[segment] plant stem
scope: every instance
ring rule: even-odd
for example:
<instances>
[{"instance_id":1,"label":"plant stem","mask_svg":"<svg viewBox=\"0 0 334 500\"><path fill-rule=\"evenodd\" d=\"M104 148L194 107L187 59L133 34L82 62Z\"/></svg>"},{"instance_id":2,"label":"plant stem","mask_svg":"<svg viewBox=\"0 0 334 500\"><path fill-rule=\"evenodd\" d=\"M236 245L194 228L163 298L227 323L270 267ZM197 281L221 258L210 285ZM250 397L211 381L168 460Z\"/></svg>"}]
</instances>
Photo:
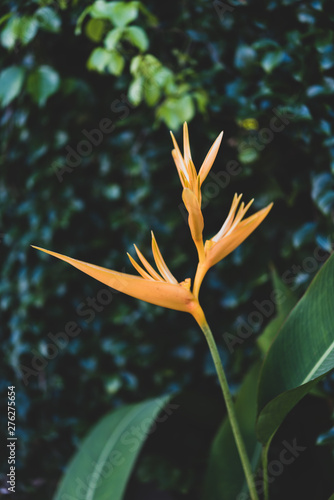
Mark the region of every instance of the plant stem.
<instances>
[{"instance_id":1,"label":"plant stem","mask_svg":"<svg viewBox=\"0 0 334 500\"><path fill-rule=\"evenodd\" d=\"M206 338L214 363L224 398L229 419L244 472L249 490L250 496L252 500L259 500L256 490L250 462L248 458L245 446L237 420L232 396L229 389L227 380L221 361L216 344L209 326L205 320L200 326Z\"/></svg>"},{"instance_id":2,"label":"plant stem","mask_svg":"<svg viewBox=\"0 0 334 500\"><path fill-rule=\"evenodd\" d=\"M268 451L269 445L267 445L263 447L262 454L262 459L263 479L264 500L269 500L269 494L268 473ZM268 443L270 444L271 439Z\"/></svg>"}]
</instances>

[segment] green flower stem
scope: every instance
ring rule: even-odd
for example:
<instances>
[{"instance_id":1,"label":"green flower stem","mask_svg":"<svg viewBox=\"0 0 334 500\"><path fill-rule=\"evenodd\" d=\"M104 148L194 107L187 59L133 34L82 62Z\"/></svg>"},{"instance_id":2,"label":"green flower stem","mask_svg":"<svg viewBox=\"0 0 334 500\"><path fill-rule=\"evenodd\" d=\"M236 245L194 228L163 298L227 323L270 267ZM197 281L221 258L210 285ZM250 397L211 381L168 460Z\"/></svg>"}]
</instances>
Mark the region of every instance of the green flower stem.
<instances>
[{"instance_id":1,"label":"green flower stem","mask_svg":"<svg viewBox=\"0 0 334 500\"><path fill-rule=\"evenodd\" d=\"M242 465L245 475L249 490L250 496L252 500L259 500L256 490L250 462L248 458L245 446L236 417L234 405L224 370L221 361L216 344L209 326L206 321L201 324L201 328L206 338L214 363L224 398L229 419Z\"/></svg>"},{"instance_id":2,"label":"green flower stem","mask_svg":"<svg viewBox=\"0 0 334 500\"><path fill-rule=\"evenodd\" d=\"M263 478L264 498L264 500L269 500L269 493L268 472L268 451L269 445L265 445L267 446L263 447L262 454L262 458Z\"/></svg>"}]
</instances>

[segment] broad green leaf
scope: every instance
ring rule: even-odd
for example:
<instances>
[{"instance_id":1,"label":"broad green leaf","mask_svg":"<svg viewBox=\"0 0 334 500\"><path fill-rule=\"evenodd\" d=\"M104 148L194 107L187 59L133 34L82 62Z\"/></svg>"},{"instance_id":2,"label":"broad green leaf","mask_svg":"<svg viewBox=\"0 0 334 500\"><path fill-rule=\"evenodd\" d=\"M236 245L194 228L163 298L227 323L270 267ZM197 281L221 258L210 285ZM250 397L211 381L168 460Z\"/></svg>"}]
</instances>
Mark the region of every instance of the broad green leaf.
<instances>
[{"instance_id":1,"label":"broad green leaf","mask_svg":"<svg viewBox=\"0 0 334 500\"><path fill-rule=\"evenodd\" d=\"M334 500L334 492L329 499L327 500Z\"/></svg>"},{"instance_id":2,"label":"broad green leaf","mask_svg":"<svg viewBox=\"0 0 334 500\"><path fill-rule=\"evenodd\" d=\"M128 90L128 97L131 103L137 106L141 101L143 96L144 80L140 77L136 77L131 83Z\"/></svg>"},{"instance_id":3,"label":"broad green leaf","mask_svg":"<svg viewBox=\"0 0 334 500\"><path fill-rule=\"evenodd\" d=\"M40 8L35 12L34 16L38 21L39 25L44 29L50 32L57 33L60 31L61 25L61 19L59 16L52 8L46 6Z\"/></svg>"},{"instance_id":4,"label":"broad green leaf","mask_svg":"<svg viewBox=\"0 0 334 500\"><path fill-rule=\"evenodd\" d=\"M290 289L286 286L278 275L274 267L272 270L272 276L273 290L271 293L269 298L258 303L257 308L266 318L273 315L276 304L277 311L276 315L268 324L261 335L258 337L257 342L263 353L267 352L274 338L288 315L297 302L297 298Z\"/></svg>"},{"instance_id":5,"label":"broad green leaf","mask_svg":"<svg viewBox=\"0 0 334 500\"><path fill-rule=\"evenodd\" d=\"M75 500L79 498L83 500L122 500L132 469L142 446L149 433L154 429L155 418L166 403L168 398L155 399L123 407L112 412L105 417L96 425L83 442L77 453L71 461L53 500Z\"/></svg>"},{"instance_id":6,"label":"broad green leaf","mask_svg":"<svg viewBox=\"0 0 334 500\"><path fill-rule=\"evenodd\" d=\"M160 89L158 85L155 81L150 81L145 83L143 90L144 90L144 95L146 103L150 106L155 106L159 100L161 95Z\"/></svg>"},{"instance_id":7,"label":"broad green leaf","mask_svg":"<svg viewBox=\"0 0 334 500\"><path fill-rule=\"evenodd\" d=\"M248 146L241 149L238 155L238 158L241 162L246 164L251 163L258 159L259 155L255 147Z\"/></svg>"},{"instance_id":8,"label":"broad green leaf","mask_svg":"<svg viewBox=\"0 0 334 500\"><path fill-rule=\"evenodd\" d=\"M138 13L138 2L134 1L130 2L106 2L102 0L97 0L99 1L94 2L92 6L86 10L86 14L89 13L92 17L97 18L106 19L110 21L114 26L119 27L123 27L127 25L131 22L137 17Z\"/></svg>"},{"instance_id":9,"label":"broad green leaf","mask_svg":"<svg viewBox=\"0 0 334 500\"><path fill-rule=\"evenodd\" d=\"M58 74L52 67L44 65L37 68L29 75L27 83L27 90L30 94L35 103L42 107L46 102L48 98L58 90L60 82L60 79Z\"/></svg>"},{"instance_id":10,"label":"broad green leaf","mask_svg":"<svg viewBox=\"0 0 334 500\"><path fill-rule=\"evenodd\" d=\"M25 72L23 68L18 66L11 66L3 70L0 74L0 98L1 106L5 106L9 104L12 100L18 96L21 90L22 86L24 80Z\"/></svg>"},{"instance_id":11,"label":"broad green leaf","mask_svg":"<svg viewBox=\"0 0 334 500\"><path fill-rule=\"evenodd\" d=\"M149 70L151 75L152 73L152 80L160 87L164 89L167 94L169 93L173 93L174 89L176 92L176 86L174 82L174 76L172 72L167 68L161 65L157 68L153 69L150 66ZM190 99L190 96L186 96L189 97Z\"/></svg>"},{"instance_id":12,"label":"broad green leaf","mask_svg":"<svg viewBox=\"0 0 334 500\"><path fill-rule=\"evenodd\" d=\"M317 224L314 222L307 222L304 224L294 232L292 239L293 245L296 248L300 248L306 243L312 243L314 240L316 232Z\"/></svg>"},{"instance_id":13,"label":"broad green leaf","mask_svg":"<svg viewBox=\"0 0 334 500\"><path fill-rule=\"evenodd\" d=\"M205 475L202 496L203 500L235 500L241 492L243 490L247 491L243 471L230 424L229 420L226 417L212 444L209 459L208 467ZM259 377L260 367L260 363L257 363L250 371L245 378L236 399L235 407L241 432L244 439L248 455L255 471L261 452L261 446L255 435L257 382Z\"/></svg>"},{"instance_id":14,"label":"broad green leaf","mask_svg":"<svg viewBox=\"0 0 334 500\"><path fill-rule=\"evenodd\" d=\"M190 121L194 116L195 110L194 104L192 98L188 95L177 98L178 97L168 97L159 107L157 111L157 117L165 122L168 127L172 129L177 129L182 123L186 121Z\"/></svg>"},{"instance_id":15,"label":"broad green leaf","mask_svg":"<svg viewBox=\"0 0 334 500\"><path fill-rule=\"evenodd\" d=\"M334 427L332 428L318 436L316 443L317 445L326 446L331 445L329 446L334 446Z\"/></svg>"},{"instance_id":16,"label":"broad green leaf","mask_svg":"<svg viewBox=\"0 0 334 500\"><path fill-rule=\"evenodd\" d=\"M105 32L105 21L98 19L90 19L86 25L85 26L85 32L88 37L93 41L96 42L100 42Z\"/></svg>"},{"instance_id":17,"label":"broad green leaf","mask_svg":"<svg viewBox=\"0 0 334 500\"><path fill-rule=\"evenodd\" d=\"M270 348L265 359L260 377L258 403L259 412L257 426L257 433L261 442L266 443L276 431L287 414L308 391L329 371L334 367L334 309L333 305L334 297L334 254L326 262L317 274L302 298L291 312Z\"/></svg>"},{"instance_id":18,"label":"broad green leaf","mask_svg":"<svg viewBox=\"0 0 334 500\"><path fill-rule=\"evenodd\" d=\"M12 49L15 45L16 41L18 37L19 26L20 22L19 18L15 17L11 17L8 21L5 26L2 30L0 35L1 45L6 48L8 49Z\"/></svg>"},{"instance_id":19,"label":"broad green leaf","mask_svg":"<svg viewBox=\"0 0 334 500\"><path fill-rule=\"evenodd\" d=\"M119 52L115 50L114 52L113 50L110 56L110 60L108 65L108 69L110 73L116 76L118 76L122 73L125 63L125 61L123 57Z\"/></svg>"},{"instance_id":20,"label":"broad green leaf","mask_svg":"<svg viewBox=\"0 0 334 500\"><path fill-rule=\"evenodd\" d=\"M116 50L110 50L110 51L100 47L97 47L91 54L87 62L87 67L91 70L95 70L101 73L105 72L106 68L111 74L118 76L122 73L124 67L125 61L121 54Z\"/></svg>"},{"instance_id":21,"label":"broad green leaf","mask_svg":"<svg viewBox=\"0 0 334 500\"><path fill-rule=\"evenodd\" d=\"M113 10L112 18L111 20L113 24L117 27L122 27L126 26L136 18L138 14L138 2L134 1L130 2L112 2Z\"/></svg>"},{"instance_id":22,"label":"broad green leaf","mask_svg":"<svg viewBox=\"0 0 334 500\"><path fill-rule=\"evenodd\" d=\"M84 9L84 10L78 18L75 33L80 35L83 22L87 15L91 15L92 19L97 19L106 20L112 23L114 26L122 28L126 26L134 20L138 15L139 8L150 20L155 20L156 18L150 14L146 9L141 6L140 2L135 1L127 2L116 2L118 1L106 2L103 0L97 0L90 6Z\"/></svg>"},{"instance_id":23,"label":"broad green leaf","mask_svg":"<svg viewBox=\"0 0 334 500\"><path fill-rule=\"evenodd\" d=\"M27 16L23 16L23 17L19 19L18 40L24 45L28 44L35 36L37 33L39 25L38 20L33 17Z\"/></svg>"},{"instance_id":24,"label":"broad green leaf","mask_svg":"<svg viewBox=\"0 0 334 500\"><path fill-rule=\"evenodd\" d=\"M256 59L257 55L255 50L253 48L246 45L240 45L237 49L235 53L234 63L235 65L238 69L242 69L247 68L247 67L252 65Z\"/></svg>"},{"instance_id":25,"label":"broad green leaf","mask_svg":"<svg viewBox=\"0 0 334 500\"><path fill-rule=\"evenodd\" d=\"M109 32L104 41L105 46L108 50L112 50L116 49L118 43L122 37L124 30L123 28L115 28Z\"/></svg>"},{"instance_id":26,"label":"broad green leaf","mask_svg":"<svg viewBox=\"0 0 334 500\"><path fill-rule=\"evenodd\" d=\"M105 69L110 62L110 52L100 47L94 49L90 55L90 56L87 62L87 68L91 70L95 70L99 72L104 72Z\"/></svg>"},{"instance_id":27,"label":"broad green leaf","mask_svg":"<svg viewBox=\"0 0 334 500\"><path fill-rule=\"evenodd\" d=\"M89 12L93 18L97 18L106 19L110 21L112 21L114 13L115 8L115 4L119 2L106 2L103 0L98 0L93 3L89 9Z\"/></svg>"},{"instance_id":28,"label":"broad green leaf","mask_svg":"<svg viewBox=\"0 0 334 500\"><path fill-rule=\"evenodd\" d=\"M12 49L18 41L23 45L28 44L35 36L38 30L39 25L38 21L34 17L28 16L24 16L22 17L11 17L2 31L1 36L1 44L8 49Z\"/></svg>"},{"instance_id":29,"label":"broad green leaf","mask_svg":"<svg viewBox=\"0 0 334 500\"><path fill-rule=\"evenodd\" d=\"M193 93L193 96L196 101L199 111L204 114L205 113L206 113L208 102L208 95L205 90L201 89Z\"/></svg>"},{"instance_id":30,"label":"broad green leaf","mask_svg":"<svg viewBox=\"0 0 334 500\"><path fill-rule=\"evenodd\" d=\"M280 50L276 50L276 51L266 53L261 62L261 65L266 72L269 73L276 67L280 64L284 57L284 52Z\"/></svg>"},{"instance_id":31,"label":"broad green leaf","mask_svg":"<svg viewBox=\"0 0 334 500\"><path fill-rule=\"evenodd\" d=\"M129 41L132 45L136 46L141 52L146 51L149 45L149 41L147 36L145 32L142 28L135 26L131 26L124 29L124 38Z\"/></svg>"},{"instance_id":32,"label":"broad green leaf","mask_svg":"<svg viewBox=\"0 0 334 500\"><path fill-rule=\"evenodd\" d=\"M139 69L144 58L142 55L138 55L134 57L133 57L130 64L130 73L136 76L139 76Z\"/></svg>"}]
</instances>

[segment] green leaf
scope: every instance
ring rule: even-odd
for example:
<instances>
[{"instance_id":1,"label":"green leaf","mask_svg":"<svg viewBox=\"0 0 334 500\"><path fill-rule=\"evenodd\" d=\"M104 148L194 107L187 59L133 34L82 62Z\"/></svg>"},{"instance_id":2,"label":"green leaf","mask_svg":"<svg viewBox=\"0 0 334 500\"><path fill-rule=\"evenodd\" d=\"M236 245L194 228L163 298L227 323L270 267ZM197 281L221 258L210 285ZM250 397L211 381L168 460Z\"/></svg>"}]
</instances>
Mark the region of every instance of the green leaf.
<instances>
[{"instance_id":1,"label":"green leaf","mask_svg":"<svg viewBox=\"0 0 334 500\"><path fill-rule=\"evenodd\" d=\"M134 57L133 57L130 64L130 73L136 76L140 75L139 74L139 69L142 62L144 58L142 55L138 55Z\"/></svg>"},{"instance_id":2,"label":"green leaf","mask_svg":"<svg viewBox=\"0 0 334 500\"><path fill-rule=\"evenodd\" d=\"M114 26L119 27L125 27L137 17L138 13L138 2L134 1L130 2L106 2L102 0L98 0L90 7L89 7L83 12L78 21L80 26L85 15L90 14L94 18L106 19L110 21Z\"/></svg>"},{"instance_id":3,"label":"green leaf","mask_svg":"<svg viewBox=\"0 0 334 500\"><path fill-rule=\"evenodd\" d=\"M110 61L110 52L100 47L99 47L95 49L94 49L90 55L90 56L87 62L87 68L90 70L95 70L99 72L103 72Z\"/></svg>"},{"instance_id":4,"label":"green leaf","mask_svg":"<svg viewBox=\"0 0 334 500\"><path fill-rule=\"evenodd\" d=\"M156 82L154 81L147 81L143 87L145 100L148 105L152 107L156 105L160 98L161 94L160 89Z\"/></svg>"},{"instance_id":5,"label":"green leaf","mask_svg":"<svg viewBox=\"0 0 334 500\"><path fill-rule=\"evenodd\" d=\"M3 107L9 104L12 100L18 96L21 91L22 85L24 80L25 72L23 68L18 66L12 66L5 69L0 73L0 100Z\"/></svg>"},{"instance_id":6,"label":"green leaf","mask_svg":"<svg viewBox=\"0 0 334 500\"><path fill-rule=\"evenodd\" d=\"M204 479L204 487L201 497L205 500L235 500L241 492L244 486L247 490L245 483L244 474L229 421L226 417L212 444L209 458L208 467ZM240 428L246 447L248 455L255 471L261 452L261 446L256 437L255 433L257 385L260 369L260 363L257 363L250 371L245 378L236 399L235 407Z\"/></svg>"},{"instance_id":7,"label":"green leaf","mask_svg":"<svg viewBox=\"0 0 334 500\"><path fill-rule=\"evenodd\" d=\"M95 70L101 73L105 72L107 70L112 74L119 76L122 72L124 67L125 61L121 54L117 50L113 50L109 51L103 48L97 47L91 54L87 62L87 68L91 70Z\"/></svg>"},{"instance_id":8,"label":"green leaf","mask_svg":"<svg viewBox=\"0 0 334 500\"><path fill-rule=\"evenodd\" d=\"M258 401L259 414L257 424L257 433L261 442L265 443L270 439L282 422L287 414L310 389L329 371L334 367L334 337L333 333L334 315L333 301L334 297L334 254L326 262L317 274L302 298L291 312L278 334L266 356L260 378Z\"/></svg>"},{"instance_id":9,"label":"green leaf","mask_svg":"<svg viewBox=\"0 0 334 500\"><path fill-rule=\"evenodd\" d=\"M312 116L309 109L306 105L302 104L300 105L285 105L284 108L284 112L292 114L292 120L295 121L308 120L312 120Z\"/></svg>"},{"instance_id":10,"label":"green leaf","mask_svg":"<svg viewBox=\"0 0 334 500\"><path fill-rule=\"evenodd\" d=\"M86 25L85 26L85 32L88 37L93 41L96 42L100 42L104 34L105 30L105 21L104 21L100 19L90 19Z\"/></svg>"},{"instance_id":11,"label":"green leaf","mask_svg":"<svg viewBox=\"0 0 334 500\"><path fill-rule=\"evenodd\" d=\"M8 49L12 49L18 41L23 45L28 44L35 36L38 30L39 25L38 21L34 17L28 16L21 17L11 17L2 31L1 36L1 44Z\"/></svg>"},{"instance_id":12,"label":"green leaf","mask_svg":"<svg viewBox=\"0 0 334 500\"><path fill-rule=\"evenodd\" d=\"M114 28L109 32L104 41L105 46L108 50L112 50L116 49L118 43L122 37L123 35L124 29L122 28Z\"/></svg>"},{"instance_id":13,"label":"green leaf","mask_svg":"<svg viewBox=\"0 0 334 500\"><path fill-rule=\"evenodd\" d=\"M179 98L175 97L168 97L160 106L157 111L157 117L165 122L168 127L172 129L176 129L185 121L191 121L194 115L195 111L195 107L193 101L191 97L186 95Z\"/></svg>"},{"instance_id":14,"label":"green leaf","mask_svg":"<svg viewBox=\"0 0 334 500\"><path fill-rule=\"evenodd\" d=\"M110 59L108 66L107 66L110 73L116 76L118 76L122 73L125 63L125 61L123 57L117 50L111 52Z\"/></svg>"},{"instance_id":15,"label":"green leaf","mask_svg":"<svg viewBox=\"0 0 334 500\"><path fill-rule=\"evenodd\" d=\"M193 93L193 97L195 98L199 111L204 114L205 113L206 113L209 97L205 90L201 89Z\"/></svg>"},{"instance_id":16,"label":"green leaf","mask_svg":"<svg viewBox=\"0 0 334 500\"><path fill-rule=\"evenodd\" d=\"M316 443L318 445L323 446L327 446L329 445L333 447L334 445L334 427L332 428L318 436Z\"/></svg>"},{"instance_id":17,"label":"green leaf","mask_svg":"<svg viewBox=\"0 0 334 500\"><path fill-rule=\"evenodd\" d=\"M243 148L239 151L238 155L238 159L239 159L241 163L246 163L244 164L252 163L258 159L259 155L257 151L254 147L248 146Z\"/></svg>"},{"instance_id":18,"label":"green leaf","mask_svg":"<svg viewBox=\"0 0 334 500\"><path fill-rule=\"evenodd\" d=\"M276 51L266 53L261 62L261 65L264 70L268 73L269 73L276 67L280 64L284 57L284 52L280 50L276 50Z\"/></svg>"},{"instance_id":19,"label":"green leaf","mask_svg":"<svg viewBox=\"0 0 334 500\"><path fill-rule=\"evenodd\" d=\"M128 90L128 97L131 103L135 105L136 106L140 103L143 97L144 80L140 77L136 77L131 83Z\"/></svg>"},{"instance_id":20,"label":"green leaf","mask_svg":"<svg viewBox=\"0 0 334 500\"><path fill-rule=\"evenodd\" d=\"M49 66L44 65L37 68L29 75L27 83L27 90L30 94L34 102L40 106L44 106L48 98L58 90L60 83L60 79L58 73L54 69Z\"/></svg>"},{"instance_id":21,"label":"green leaf","mask_svg":"<svg viewBox=\"0 0 334 500\"><path fill-rule=\"evenodd\" d=\"M128 405L110 413L98 423L84 440L79 450L70 463L53 500L73 499L92 500L122 500L132 469L142 446L149 433L159 412L167 402L168 398L163 398L146 401L138 404Z\"/></svg>"},{"instance_id":22,"label":"green leaf","mask_svg":"<svg viewBox=\"0 0 334 500\"><path fill-rule=\"evenodd\" d=\"M59 16L52 8L46 6L42 7L35 12L34 16L37 20L40 26L44 29L50 32L57 33L60 31L61 25L61 20Z\"/></svg>"},{"instance_id":23,"label":"green leaf","mask_svg":"<svg viewBox=\"0 0 334 500\"><path fill-rule=\"evenodd\" d=\"M138 2L134 1L134 2L112 2L113 8L113 15L111 20L116 27L122 27L126 26L136 18L138 14Z\"/></svg>"},{"instance_id":24,"label":"green leaf","mask_svg":"<svg viewBox=\"0 0 334 500\"><path fill-rule=\"evenodd\" d=\"M264 315L272 314L272 310L274 309L274 304L276 304L277 310L277 315L268 324L261 335L258 337L257 342L263 353L267 352L274 338L288 315L297 302L297 298L293 293L283 282L278 275L276 270L273 267L272 272L272 276L273 290L270 296L270 299L265 300L260 303L260 306L263 310Z\"/></svg>"},{"instance_id":25,"label":"green leaf","mask_svg":"<svg viewBox=\"0 0 334 500\"><path fill-rule=\"evenodd\" d=\"M145 32L142 28L136 26L132 26L125 29L124 28L124 33L123 35L125 39L129 41L132 45L136 46L139 50L143 52L146 51L149 45L149 41L147 36Z\"/></svg>"},{"instance_id":26,"label":"green leaf","mask_svg":"<svg viewBox=\"0 0 334 500\"><path fill-rule=\"evenodd\" d=\"M18 33L18 38L22 45L26 45L34 38L37 33L39 25L38 20L33 17L23 16L25 17L20 18L19 28Z\"/></svg>"},{"instance_id":27,"label":"green leaf","mask_svg":"<svg viewBox=\"0 0 334 500\"><path fill-rule=\"evenodd\" d=\"M137 17L138 13L138 6L139 2L106 2L102 0L97 0L92 5L85 8L79 17L76 25L75 34L80 34L83 22L87 15L91 15L92 19L107 20L117 27L124 27Z\"/></svg>"},{"instance_id":28,"label":"green leaf","mask_svg":"<svg viewBox=\"0 0 334 500\"><path fill-rule=\"evenodd\" d=\"M329 499L327 500L334 500L334 492Z\"/></svg>"}]
</instances>

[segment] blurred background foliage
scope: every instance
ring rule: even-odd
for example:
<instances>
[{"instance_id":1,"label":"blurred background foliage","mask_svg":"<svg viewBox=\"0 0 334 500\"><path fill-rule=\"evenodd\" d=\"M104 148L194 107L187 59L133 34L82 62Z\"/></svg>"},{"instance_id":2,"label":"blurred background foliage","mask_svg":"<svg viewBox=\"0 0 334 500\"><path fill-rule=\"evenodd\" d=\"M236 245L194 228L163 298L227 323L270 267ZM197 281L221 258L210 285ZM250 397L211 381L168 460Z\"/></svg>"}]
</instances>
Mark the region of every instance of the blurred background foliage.
<instances>
[{"instance_id":1,"label":"blurred background foliage","mask_svg":"<svg viewBox=\"0 0 334 500\"><path fill-rule=\"evenodd\" d=\"M1 237L2 395L8 385L16 385L18 410L18 498L50 499L71 455L92 424L113 407L169 392L178 392L179 410L148 440L127 495L132 499L151 484L170 493L160 498L195 498L211 439L222 417L223 407L206 346L193 320L185 314L164 310L115 293L107 305L102 305L102 286L79 272L29 248L31 243L109 268L133 272L125 254L135 242L146 255L150 255L150 229L154 230L166 261L179 280L195 276L196 254L186 223L179 182L170 153L171 145L168 129L172 128L181 144L181 123L188 120L194 161L198 168L215 137L224 129L223 145L203 192L206 237L216 233L227 214L234 192L243 192L245 201L255 197L254 210L274 200L272 213L251 238L207 275L200 297L216 336L234 391L258 351L255 340L267 321L252 326L252 334L230 353L223 334L235 335L254 309L253 301L267 299L272 291L269 263L299 297L323 262L318 256L332 251L334 194L333 91L334 87L333 12L330 0L239 1L123 2L48 0L2 1L0 95L1 111ZM65 345L54 347L55 357L46 361L51 334L62 332L69 321L74 321L82 331ZM330 379L324 388L330 392L334 388Z\"/></svg>"}]
</instances>

